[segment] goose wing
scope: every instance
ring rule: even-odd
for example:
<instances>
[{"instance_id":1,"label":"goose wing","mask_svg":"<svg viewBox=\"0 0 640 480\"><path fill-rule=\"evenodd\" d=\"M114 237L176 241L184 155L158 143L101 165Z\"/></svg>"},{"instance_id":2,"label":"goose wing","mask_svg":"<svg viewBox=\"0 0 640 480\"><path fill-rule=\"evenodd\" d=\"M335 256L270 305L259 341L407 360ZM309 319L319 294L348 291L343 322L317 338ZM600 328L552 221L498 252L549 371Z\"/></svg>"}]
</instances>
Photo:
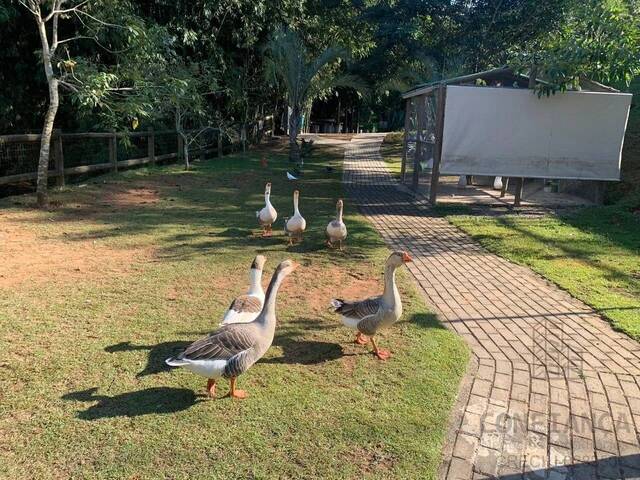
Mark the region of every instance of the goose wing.
<instances>
[{"instance_id":1,"label":"goose wing","mask_svg":"<svg viewBox=\"0 0 640 480\"><path fill-rule=\"evenodd\" d=\"M223 319L223 324L242 323L252 321L260 312L264 302L258 297L251 295L242 295L234 299Z\"/></svg>"},{"instance_id":2,"label":"goose wing","mask_svg":"<svg viewBox=\"0 0 640 480\"><path fill-rule=\"evenodd\" d=\"M252 325L246 324L233 324L225 326L205 337L196 341L187 347L177 358L177 360L212 360L217 359L224 360L228 360L237 355L252 349L258 340L258 332Z\"/></svg>"},{"instance_id":3,"label":"goose wing","mask_svg":"<svg viewBox=\"0 0 640 480\"><path fill-rule=\"evenodd\" d=\"M381 300L381 296L376 296L361 301L351 302L346 302L342 300L333 300L336 307L335 311L346 317L358 320L357 329L362 332L370 335L375 333L380 322L381 317L380 312L382 307Z\"/></svg>"},{"instance_id":4,"label":"goose wing","mask_svg":"<svg viewBox=\"0 0 640 480\"><path fill-rule=\"evenodd\" d=\"M339 304L334 311L344 316L361 320L369 316L376 314L379 310L381 305L379 296L359 301L349 302L340 299L333 301Z\"/></svg>"}]
</instances>

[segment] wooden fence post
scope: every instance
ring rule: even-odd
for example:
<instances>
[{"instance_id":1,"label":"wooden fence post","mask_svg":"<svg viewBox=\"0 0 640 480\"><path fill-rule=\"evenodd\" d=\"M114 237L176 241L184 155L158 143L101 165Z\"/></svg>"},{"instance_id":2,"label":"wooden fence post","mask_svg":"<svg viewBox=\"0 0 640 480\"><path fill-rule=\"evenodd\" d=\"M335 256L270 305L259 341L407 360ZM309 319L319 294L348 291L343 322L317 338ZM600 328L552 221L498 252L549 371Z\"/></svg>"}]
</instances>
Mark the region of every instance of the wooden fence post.
<instances>
[{"instance_id":1,"label":"wooden fence post","mask_svg":"<svg viewBox=\"0 0 640 480\"><path fill-rule=\"evenodd\" d=\"M217 153L219 158L223 158L223 143L222 132L219 128L218 130L217 141Z\"/></svg>"},{"instance_id":2,"label":"wooden fence post","mask_svg":"<svg viewBox=\"0 0 640 480\"><path fill-rule=\"evenodd\" d=\"M118 172L117 138L114 132L113 134L109 139L109 160L112 166L111 170L114 172Z\"/></svg>"},{"instance_id":3,"label":"wooden fence post","mask_svg":"<svg viewBox=\"0 0 640 480\"><path fill-rule=\"evenodd\" d=\"M155 156L155 136L153 128L149 128L148 131L147 141L148 143L148 153L149 161L151 165L155 165L156 161Z\"/></svg>"},{"instance_id":4,"label":"wooden fence post","mask_svg":"<svg viewBox=\"0 0 640 480\"><path fill-rule=\"evenodd\" d=\"M514 206L516 206L517 207L521 205L522 194L523 192L524 178L520 177L518 177L516 181L515 191L514 202Z\"/></svg>"},{"instance_id":5,"label":"wooden fence post","mask_svg":"<svg viewBox=\"0 0 640 480\"><path fill-rule=\"evenodd\" d=\"M57 187L64 187L65 183L64 170L64 160L62 138L62 134L61 130L55 130L53 136L54 140L54 156L55 160L56 182Z\"/></svg>"},{"instance_id":6,"label":"wooden fence post","mask_svg":"<svg viewBox=\"0 0 640 480\"><path fill-rule=\"evenodd\" d=\"M503 180L503 184L500 195L500 198L502 198L505 196L508 189L509 179L511 177L504 177Z\"/></svg>"}]
</instances>

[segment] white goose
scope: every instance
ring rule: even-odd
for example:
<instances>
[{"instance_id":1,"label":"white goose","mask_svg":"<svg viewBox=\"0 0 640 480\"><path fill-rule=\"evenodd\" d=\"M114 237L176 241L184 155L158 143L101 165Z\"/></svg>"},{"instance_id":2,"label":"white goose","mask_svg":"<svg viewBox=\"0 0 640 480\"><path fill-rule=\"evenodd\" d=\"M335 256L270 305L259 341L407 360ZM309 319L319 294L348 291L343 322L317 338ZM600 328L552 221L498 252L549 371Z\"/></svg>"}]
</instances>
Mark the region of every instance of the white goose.
<instances>
[{"instance_id":1,"label":"white goose","mask_svg":"<svg viewBox=\"0 0 640 480\"><path fill-rule=\"evenodd\" d=\"M237 323L247 323L252 321L257 317L261 310L265 299L265 294L262 285L262 276L264 265L267 259L262 255L257 255L253 261L250 272L250 287L247 294L236 297L231 304L223 318L221 325Z\"/></svg>"},{"instance_id":2,"label":"white goose","mask_svg":"<svg viewBox=\"0 0 640 480\"><path fill-rule=\"evenodd\" d=\"M343 201L339 199L336 205L336 219L333 220L326 226L327 242L328 247L334 247L334 243L338 242L339 249L342 250L342 242L347 238L347 228L343 221Z\"/></svg>"},{"instance_id":3,"label":"white goose","mask_svg":"<svg viewBox=\"0 0 640 480\"><path fill-rule=\"evenodd\" d=\"M256 216L260 225L263 229L263 236L271 236L272 232L272 224L276 222L277 217L277 213L275 209L270 202L271 186L270 182L265 185L265 206L261 210L256 212Z\"/></svg>"},{"instance_id":4,"label":"white goose","mask_svg":"<svg viewBox=\"0 0 640 480\"><path fill-rule=\"evenodd\" d=\"M306 221L299 211L299 191L295 190L293 193L294 215L285 221L285 231L289 236L289 245L293 245L293 238L296 237L298 241L302 241L302 237L306 227Z\"/></svg>"}]
</instances>

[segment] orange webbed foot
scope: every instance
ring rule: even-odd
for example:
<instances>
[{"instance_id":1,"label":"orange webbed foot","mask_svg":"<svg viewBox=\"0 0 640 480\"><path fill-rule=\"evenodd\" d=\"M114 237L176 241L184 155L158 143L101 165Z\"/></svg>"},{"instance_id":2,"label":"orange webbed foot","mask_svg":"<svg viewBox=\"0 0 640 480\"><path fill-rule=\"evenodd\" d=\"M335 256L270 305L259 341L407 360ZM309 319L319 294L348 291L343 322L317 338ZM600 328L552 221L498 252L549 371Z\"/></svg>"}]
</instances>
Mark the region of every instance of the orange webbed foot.
<instances>
[{"instance_id":1,"label":"orange webbed foot","mask_svg":"<svg viewBox=\"0 0 640 480\"><path fill-rule=\"evenodd\" d=\"M243 390L235 389L234 391L229 393L230 398L243 399L247 398L248 395L245 390Z\"/></svg>"},{"instance_id":2,"label":"orange webbed foot","mask_svg":"<svg viewBox=\"0 0 640 480\"><path fill-rule=\"evenodd\" d=\"M378 349L378 350L373 352L376 357L381 360L386 360L390 358L391 356L391 352L386 350Z\"/></svg>"},{"instance_id":3,"label":"orange webbed foot","mask_svg":"<svg viewBox=\"0 0 640 480\"><path fill-rule=\"evenodd\" d=\"M210 379L207 384L207 393L209 398L211 399L215 399L216 397L216 385L215 381Z\"/></svg>"},{"instance_id":4,"label":"orange webbed foot","mask_svg":"<svg viewBox=\"0 0 640 480\"><path fill-rule=\"evenodd\" d=\"M354 343L358 345L365 345L369 342L369 338L367 337L363 334L359 332L358 332L354 340Z\"/></svg>"}]
</instances>

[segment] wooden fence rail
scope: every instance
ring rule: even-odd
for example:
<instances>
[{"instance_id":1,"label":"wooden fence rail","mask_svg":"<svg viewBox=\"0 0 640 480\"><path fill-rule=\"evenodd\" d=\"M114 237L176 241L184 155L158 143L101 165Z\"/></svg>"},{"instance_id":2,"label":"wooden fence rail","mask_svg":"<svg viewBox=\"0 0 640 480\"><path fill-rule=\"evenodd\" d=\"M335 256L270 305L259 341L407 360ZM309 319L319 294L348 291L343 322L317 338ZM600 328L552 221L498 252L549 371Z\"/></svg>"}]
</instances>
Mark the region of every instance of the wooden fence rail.
<instances>
[{"instance_id":1,"label":"wooden fence rail","mask_svg":"<svg viewBox=\"0 0 640 480\"><path fill-rule=\"evenodd\" d=\"M49 177L55 180L57 186L63 186L67 176L100 171L112 171L117 172L120 167L128 167L177 159L182 159L182 138L173 130L154 131L150 129L143 132L125 132L63 133L58 130L54 131L50 152ZM0 185L33 180L37 179L37 167L41 134L18 134L16 135L0 135ZM212 153L222 156L226 150L232 149L235 144L225 140L218 129L207 129L208 141L190 149L190 155L203 157ZM73 160L65 165L65 148L73 145L78 152ZM103 141L94 149L89 142ZM85 157L97 159L95 163L86 161ZM120 142L121 149L118 148L118 140L128 139L128 142ZM165 137L174 137L167 142ZM127 158L131 152L133 158Z\"/></svg>"}]
</instances>

